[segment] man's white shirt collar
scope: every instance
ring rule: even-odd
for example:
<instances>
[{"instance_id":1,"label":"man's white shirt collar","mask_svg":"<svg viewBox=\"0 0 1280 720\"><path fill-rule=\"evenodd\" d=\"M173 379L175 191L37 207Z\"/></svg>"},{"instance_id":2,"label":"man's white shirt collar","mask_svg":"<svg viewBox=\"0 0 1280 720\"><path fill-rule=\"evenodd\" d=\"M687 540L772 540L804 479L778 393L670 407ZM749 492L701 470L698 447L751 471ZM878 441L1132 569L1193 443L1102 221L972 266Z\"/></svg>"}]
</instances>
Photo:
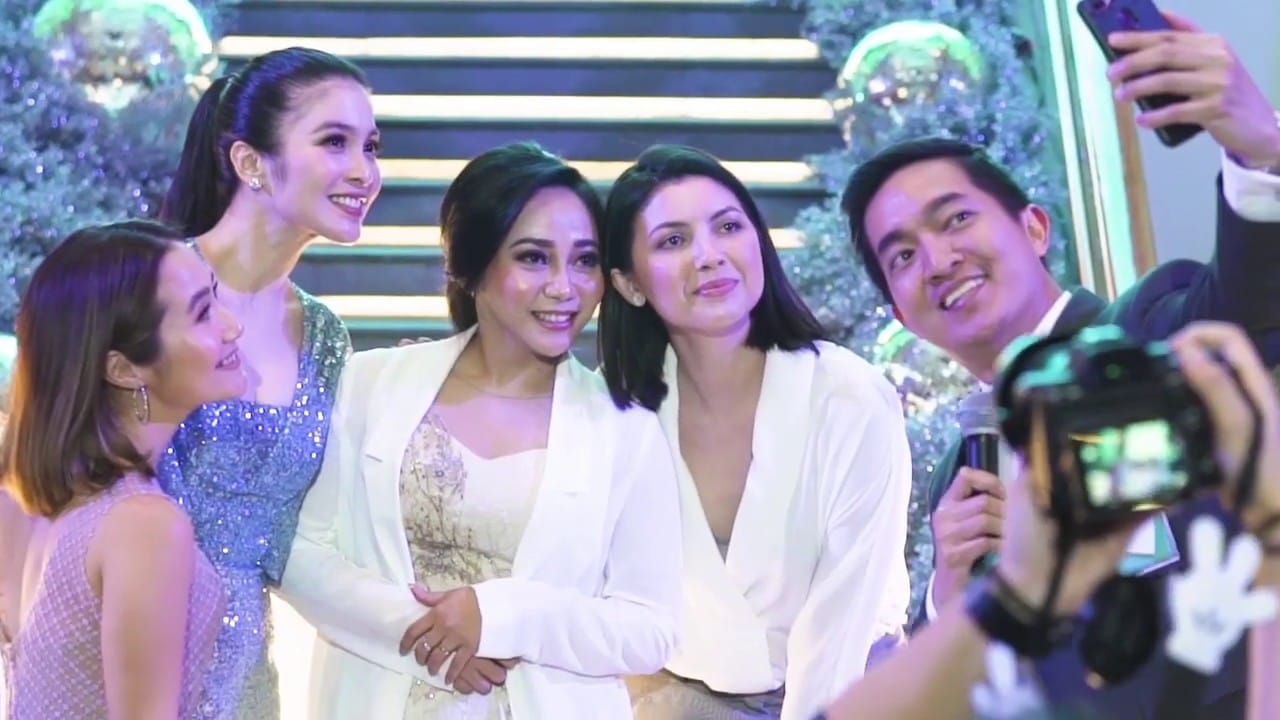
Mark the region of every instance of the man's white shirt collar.
<instances>
[{"instance_id":1,"label":"man's white shirt collar","mask_svg":"<svg viewBox=\"0 0 1280 720\"><path fill-rule=\"evenodd\" d=\"M1063 291L1050 307L1030 334L1034 337L1044 337L1050 334L1059 320L1071 298L1071 292ZM993 389L989 383L978 381L978 391L988 392Z\"/></svg>"},{"instance_id":2,"label":"man's white shirt collar","mask_svg":"<svg viewBox=\"0 0 1280 720\"><path fill-rule=\"evenodd\" d=\"M1036 337L1044 337L1050 334L1062 315L1071 297L1071 293L1067 291L1063 291L1039 322L1031 334Z\"/></svg>"}]
</instances>

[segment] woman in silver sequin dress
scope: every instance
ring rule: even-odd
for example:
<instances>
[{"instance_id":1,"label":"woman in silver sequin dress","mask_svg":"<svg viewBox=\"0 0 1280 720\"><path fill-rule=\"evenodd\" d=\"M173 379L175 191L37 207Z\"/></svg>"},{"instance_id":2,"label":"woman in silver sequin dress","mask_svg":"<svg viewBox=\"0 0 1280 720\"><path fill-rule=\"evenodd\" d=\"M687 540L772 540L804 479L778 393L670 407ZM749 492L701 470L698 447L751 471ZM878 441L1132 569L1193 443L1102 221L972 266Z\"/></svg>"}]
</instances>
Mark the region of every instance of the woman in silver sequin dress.
<instances>
[{"instance_id":1,"label":"woman in silver sequin dress","mask_svg":"<svg viewBox=\"0 0 1280 720\"><path fill-rule=\"evenodd\" d=\"M0 647L12 685L8 716L14 719L191 717L198 701L223 611L224 593L217 573L195 544L191 520L153 481L153 468L180 421L200 403L236 397L246 385L236 346L241 327L217 299L209 271L199 257L167 229L148 222L131 222L76 231L54 250L36 271L22 301L17 330L20 348L13 386L14 408L4 439L5 491L36 518L25 524L18 547L4 546L4 553L22 562L5 562L0 577ZM14 538L10 528L0 528L0 536ZM6 511L8 522L25 522Z\"/></svg>"},{"instance_id":2,"label":"woman in silver sequin dress","mask_svg":"<svg viewBox=\"0 0 1280 720\"><path fill-rule=\"evenodd\" d=\"M204 406L184 422L159 470L162 485L188 509L195 523L197 538L222 575L229 591L229 605L216 651L204 717L267 720L280 716L279 681L267 655L272 633L268 587L278 582L286 563L300 504L317 473L328 434L328 421L338 377L351 345L345 327L332 311L292 283L289 276L306 244L318 236L349 244L359 239L364 215L382 187L376 155L379 141L365 78L358 68L327 53L292 47L255 58L233 75L216 80L202 97L190 123L182 160L162 210L162 218L182 228L215 272L223 296L246 328L242 348L250 386L240 398Z\"/></svg>"},{"instance_id":3,"label":"woman in silver sequin dress","mask_svg":"<svg viewBox=\"0 0 1280 720\"><path fill-rule=\"evenodd\" d=\"M591 316L603 289L595 237L601 203L579 173L533 144L515 144L487 152L469 162L444 196L441 213L451 316L460 333L450 339L355 354L344 372L323 470L305 502L281 591L320 632L310 705L313 719L499 720L514 717L553 720L609 720L632 717L621 675L656 670L673 651L680 555L674 469L655 417L644 410L618 411L599 378L568 354Z\"/></svg>"}]
</instances>

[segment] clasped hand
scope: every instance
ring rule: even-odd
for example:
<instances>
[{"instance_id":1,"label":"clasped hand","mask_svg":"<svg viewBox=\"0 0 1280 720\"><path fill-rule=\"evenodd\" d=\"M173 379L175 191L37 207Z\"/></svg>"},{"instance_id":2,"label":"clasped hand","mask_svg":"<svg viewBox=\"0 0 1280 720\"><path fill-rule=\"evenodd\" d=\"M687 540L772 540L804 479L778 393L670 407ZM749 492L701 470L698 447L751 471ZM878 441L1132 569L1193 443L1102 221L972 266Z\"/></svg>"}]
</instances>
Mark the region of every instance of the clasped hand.
<instances>
[{"instance_id":1,"label":"clasped hand","mask_svg":"<svg viewBox=\"0 0 1280 720\"><path fill-rule=\"evenodd\" d=\"M1005 498L1005 487L994 474L973 468L962 467L931 517L931 521L936 550L934 588L934 600L938 607L945 605L951 598L959 594L969 580L973 564L985 554L999 551L1003 530Z\"/></svg>"},{"instance_id":2,"label":"clasped hand","mask_svg":"<svg viewBox=\"0 0 1280 720\"><path fill-rule=\"evenodd\" d=\"M419 664L426 666L431 675L437 675L448 660L449 664L444 681L456 691L463 694L477 693L486 694L495 686L505 683L507 670L514 667L518 660L498 660L476 657L481 629L481 615L474 588L467 586L443 592L433 592L416 585L411 588L414 598L420 603L430 608L420 619L411 624L402 637L399 648L401 655L412 653Z\"/></svg>"}]
</instances>

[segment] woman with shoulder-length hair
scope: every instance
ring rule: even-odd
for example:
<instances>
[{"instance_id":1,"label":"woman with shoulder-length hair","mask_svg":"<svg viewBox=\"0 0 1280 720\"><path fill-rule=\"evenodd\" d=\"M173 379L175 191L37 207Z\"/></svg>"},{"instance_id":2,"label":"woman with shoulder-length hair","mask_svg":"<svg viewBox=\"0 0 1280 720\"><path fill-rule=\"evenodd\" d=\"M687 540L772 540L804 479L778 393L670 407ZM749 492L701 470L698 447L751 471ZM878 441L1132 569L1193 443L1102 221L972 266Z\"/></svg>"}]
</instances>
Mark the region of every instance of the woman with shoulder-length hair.
<instances>
[{"instance_id":1,"label":"woman with shoulder-length hair","mask_svg":"<svg viewBox=\"0 0 1280 720\"><path fill-rule=\"evenodd\" d=\"M674 466L654 414L640 408L618 410L600 379L569 354L575 340L591 318L603 290L597 233L601 202L580 173L535 145L522 143L495 148L471 160L447 190L440 212L450 314L459 333L443 340L355 354L344 372L333 417L333 431L319 478L306 499L281 591L321 634L310 705L315 718L492 718L594 720L632 717L623 675L657 671L674 648L680 572L679 516Z\"/></svg>"},{"instance_id":2,"label":"woman with shoulder-length hair","mask_svg":"<svg viewBox=\"0 0 1280 720\"><path fill-rule=\"evenodd\" d=\"M823 330L788 283L762 216L743 184L713 157L693 148L658 145L646 150L617 180L607 200L602 259L611 280L599 318L602 370L616 404L656 410L677 464L681 485L685 570L681 645L662 673L630 680L637 717L646 720L697 718L806 718L864 670L876 642L898 636L910 596L904 555L911 469L901 405L891 385L863 359L823 339Z\"/></svg>"},{"instance_id":3,"label":"woman with shoulder-length hair","mask_svg":"<svg viewBox=\"0 0 1280 720\"><path fill-rule=\"evenodd\" d=\"M190 519L154 482L154 469L179 424L198 405L237 396L246 386L236 343L241 328L219 302L210 269L169 230L148 222L131 222L79 230L62 242L37 268L23 296L17 322L18 356L12 384L12 412L2 442L3 488L33 520L27 522L6 503L1 516L0 536L22 543L2 548L7 560L0 564L0 645L8 638L12 720L60 718L118 718L166 720L196 716L210 655L221 622L224 597L218 575L196 545Z\"/></svg>"}]
</instances>

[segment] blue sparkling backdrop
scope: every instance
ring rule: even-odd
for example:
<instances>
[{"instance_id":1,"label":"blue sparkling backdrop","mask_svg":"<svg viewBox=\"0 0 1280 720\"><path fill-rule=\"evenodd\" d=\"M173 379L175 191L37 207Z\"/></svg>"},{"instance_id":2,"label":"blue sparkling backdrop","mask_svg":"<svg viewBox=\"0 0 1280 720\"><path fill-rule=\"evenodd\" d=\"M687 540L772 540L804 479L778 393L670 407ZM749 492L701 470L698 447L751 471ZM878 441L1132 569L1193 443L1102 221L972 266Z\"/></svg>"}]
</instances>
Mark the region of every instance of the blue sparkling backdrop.
<instances>
[{"instance_id":1,"label":"blue sparkling backdrop","mask_svg":"<svg viewBox=\"0 0 1280 720\"><path fill-rule=\"evenodd\" d=\"M11 332L20 291L36 264L58 240L80 225L153 215L179 157L181 135L194 104L193 98L166 98L161 102L141 101L114 114L87 99L82 88L55 73L48 46L34 33L33 20L43 3L39 0L6 0L0 4L0 199L0 240L5 244L0 258L0 332ZM214 0L198 0L195 4L210 28L216 28Z\"/></svg>"}]
</instances>

